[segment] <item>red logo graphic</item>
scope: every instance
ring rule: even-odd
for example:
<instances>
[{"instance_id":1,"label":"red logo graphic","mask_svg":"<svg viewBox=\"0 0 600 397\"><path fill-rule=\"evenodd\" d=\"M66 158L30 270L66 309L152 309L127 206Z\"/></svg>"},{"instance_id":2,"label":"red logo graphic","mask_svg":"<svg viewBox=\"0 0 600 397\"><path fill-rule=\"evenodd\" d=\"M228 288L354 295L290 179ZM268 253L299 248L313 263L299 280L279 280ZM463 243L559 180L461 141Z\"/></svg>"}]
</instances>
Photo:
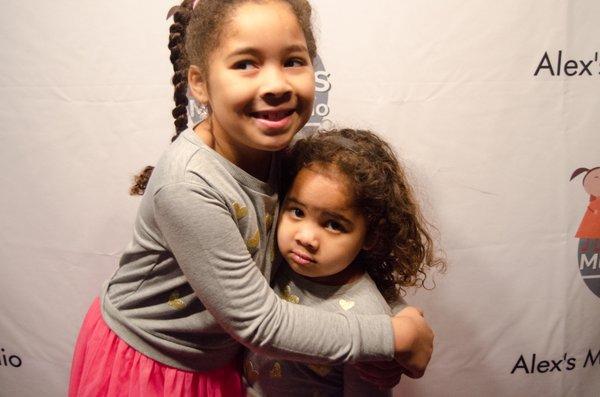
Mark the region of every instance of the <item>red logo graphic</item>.
<instances>
[{"instance_id":1,"label":"red logo graphic","mask_svg":"<svg viewBox=\"0 0 600 397\"><path fill-rule=\"evenodd\" d=\"M596 167L591 169L585 168L579 168L572 173L570 180L572 180L578 176L585 173L583 180L583 186L586 193L589 194L589 201L579 227L575 236L579 239L578 256L580 273L585 283L593 293L600 297L600 208L600 167Z\"/></svg>"}]
</instances>

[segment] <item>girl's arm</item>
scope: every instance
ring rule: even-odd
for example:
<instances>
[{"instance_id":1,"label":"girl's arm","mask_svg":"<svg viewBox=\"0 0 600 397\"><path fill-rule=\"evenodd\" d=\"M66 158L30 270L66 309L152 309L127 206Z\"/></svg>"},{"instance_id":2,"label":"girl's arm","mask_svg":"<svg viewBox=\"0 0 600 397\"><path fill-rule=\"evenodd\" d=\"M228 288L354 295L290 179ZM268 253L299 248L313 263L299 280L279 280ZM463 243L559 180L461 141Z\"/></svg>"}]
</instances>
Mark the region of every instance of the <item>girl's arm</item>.
<instances>
[{"instance_id":1,"label":"girl's arm","mask_svg":"<svg viewBox=\"0 0 600 397\"><path fill-rule=\"evenodd\" d=\"M323 312L307 307L293 304L279 299L254 263L236 224L219 193L212 188L195 183L180 182L161 187L155 194L154 199L156 220L169 248L173 253L181 269L200 300L225 330L244 345L274 357L319 363L373 360L392 360L395 352L394 346L400 346L389 317L385 315L361 316ZM394 327L403 324L401 319Z\"/></svg>"}]
</instances>

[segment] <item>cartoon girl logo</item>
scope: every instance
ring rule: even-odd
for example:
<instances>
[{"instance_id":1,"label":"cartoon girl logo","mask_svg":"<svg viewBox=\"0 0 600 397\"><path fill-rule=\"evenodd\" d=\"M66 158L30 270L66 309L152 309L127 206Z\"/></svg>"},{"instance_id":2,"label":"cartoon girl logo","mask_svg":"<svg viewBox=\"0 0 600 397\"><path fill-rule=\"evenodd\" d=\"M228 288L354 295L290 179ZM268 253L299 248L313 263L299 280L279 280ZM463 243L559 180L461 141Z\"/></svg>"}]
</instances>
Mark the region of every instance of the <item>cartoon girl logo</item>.
<instances>
[{"instance_id":1,"label":"cartoon girl logo","mask_svg":"<svg viewBox=\"0 0 600 397\"><path fill-rule=\"evenodd\" d=\"M585 168L579 168L572 173L570 180L571 180L584 173L583 182L584 189L589 195L589 202L579 227L575 235L579 240L578 255L580 272L585 283L591 291L600 297L600 189L600 167L596 167L591 169Z\"/></svg>"}]
</instances>

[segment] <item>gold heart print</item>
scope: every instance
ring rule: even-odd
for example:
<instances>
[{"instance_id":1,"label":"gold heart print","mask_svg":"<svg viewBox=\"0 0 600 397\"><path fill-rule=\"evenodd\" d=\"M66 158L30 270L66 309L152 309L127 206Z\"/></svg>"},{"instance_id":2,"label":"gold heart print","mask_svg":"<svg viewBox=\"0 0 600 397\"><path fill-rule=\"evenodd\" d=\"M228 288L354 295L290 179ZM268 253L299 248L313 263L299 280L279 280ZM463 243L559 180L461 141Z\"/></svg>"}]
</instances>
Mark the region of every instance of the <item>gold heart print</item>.
<instances>
[{"instance_id":1,"label":"gold heart print","mask_svg":"<svg viewBox=\"0 0 600 397\"><path fill-rule=\"evenodd\" d=\"M272 215L269 213L268 212L265 216L265 224L267 232L269 232L273 224L273 215Z\"/></svg>"},{"instance_id":2,"label":"gold heart print","mask_svg":"<svg viewBox=\"0 0 600 397\"><path fill-rule=\"evenodd\" d=\"M292 295L290 283L284 289L281 294L282 298L287 301L295 304L299 304L300 300L298 296L293 294Z\"/></svg>"},{"instance_id":3,"label":"gold heart print","mask_svg":"<svg viewBox=\"0 0 600 397\"><path fill-rule=\"evenodd\" d=\"M248 249L251 254L254 254L258 249L260 242L260 234L258 230L256 230L256 231L252 237L246 241L246 244Z\"/></svg>"},{"instance_id":4,"label":"gold heart print","mask_svg":"<svg viewBox=\"0 0 600 397\"><path fill-rule=\"evenodd\" d=\"M281 365L279 362L275 362L270 372L270 377L273 378L282 378L282 370Z\"/></svg>"},{"instance_id":5,"label":"gold heart print","mask_svg":"<svg viewBox=\"0 0 600 397\"><path fill-rule=\"evenodd\" d=\"M177 291L175 291L169 296L168 305L175 309L180 310L185 308L186 306L185 302L180 298L180 293Z\"/></svg>"},{"instance_id":6,"label":"gold heart print","mask_svg":"<svg viewBox=\"0 0 600 397\"><path fill-rule=\"evenodd\" d=\"M354 307L355 303L356 302L348 300L342 299L340 299L339 302L340 307L344 310L347 311Z\"/></svg>"},{"instance_id":7,"label":"gold heart print","mask_svg":"<svg viewBox=\"0 0 600 397\"><path fill-rule=\"evenodd\" d=\"M236 202L235 203L234 201L233 206L237 220L239 220L247 216L248 212L248 208L245 206L243 206Z\"/></svg>"},{"instance_id":8,"label":"gold heart print","mask_svg":"<svg viewBox=\"0 0 600 397\"><path fill-rule=\"evenodd\" d=\"M259 372L254 368L254 365L250 359L246 359L244 363L244 371L246 378L249 383L253 383L257 380L259 376Z\"/></svg>"}]
</instances>

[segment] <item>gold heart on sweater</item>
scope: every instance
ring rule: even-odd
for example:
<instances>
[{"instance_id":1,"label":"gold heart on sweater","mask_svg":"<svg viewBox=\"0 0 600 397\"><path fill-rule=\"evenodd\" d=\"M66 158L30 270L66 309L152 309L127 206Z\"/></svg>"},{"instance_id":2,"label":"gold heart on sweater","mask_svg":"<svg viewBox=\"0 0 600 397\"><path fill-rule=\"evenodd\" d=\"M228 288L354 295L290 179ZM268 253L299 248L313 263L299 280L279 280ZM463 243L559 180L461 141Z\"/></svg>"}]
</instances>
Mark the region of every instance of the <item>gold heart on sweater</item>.
<instances>
[{"instance_id":1,"label":"gold heart on sweater","mask_svg":"<svg viewBox=\"0 0 600 397\"><path fill-rule=\"evenodd\" d=\"M248 208L245 206L243 206L236 202L235 203L234 201L233 206L237 220L239 220L245 217L248 213Z\"/></svg>"},{"instance_id":2,"label":"gold heart on sweater","mask_svg":"<svg viewBox=\"0 0 600 397\"><path fill-rule=\"evenodd\" d=\"M251 238L246 241L246 244L248 249L251 254L254 254L258 249L260 242L260 235L259 230L256 230L256 231Z\"/></svg>"},{"instance_id":3,"label":"gold heart on sweater","mask_svg":"<svg viewBox=\"0 0 600 397\"><path fill-rule=\"evenodd\" d=\"M250 359L246 359L244 363L244 374L245 372L246 379L250 384L254 383L258 378L259 377L259 373L254 367L254 365Z\"/></svg>"},{"instance_id":4,"label":"gold heart on sweater","mask_svg":"<svg viewBox=\"0 0 600 397\"><path fill-rule=\"evenodd\" d=\"M279 362L275 362L270 372L270 377L273 378L282 378L282 370L281 365Z\"/></svg>"},{"instance_id":5,"label":"gold heart on sweater","mask_svg":"<svg viewBox=\"0 0 600 397\"><path fill-rule=\"evenodd\" d=\"M351 309L355 304L355 302L353 301L342 299L340 299L339 302L340 307L344 310L347 311Z\"/></svg>"},{"instance_id":6,"label":"gold heart on sweater","mask_svg":"<svg viewBox=\"0 0 600 397\"><path fill-rule=\"evenodd\" d=\"M300 300L300 298L296 295L292 294L291 287L289 283L284 289L281 294L282 298L287 301L295 304L299 304Z\"/></svg>"},{"instance_id":7,"label":"gold heart on sweater","mask_svg":"<svg viewBox=\"0 0 600 397\"><path fill-rule=\"evenodd\" d=\"M265 224L267 232L269 232L272 226L273 222L273 215L272 215L269 213L268 212L265 216Z\"/></svg>"},{"instance_id":8,"label":"gold heart on sweater","mask_svg":"<svg viewBox=\"0 0 600 397\"><path fill-rule=\"evenodd\" d=\"M180 293L177 291L175 291L169 296L168 305L175 309L180 310L185 308L186 306L185 302L180 298Z\"/></svg>"}]
</instances>

